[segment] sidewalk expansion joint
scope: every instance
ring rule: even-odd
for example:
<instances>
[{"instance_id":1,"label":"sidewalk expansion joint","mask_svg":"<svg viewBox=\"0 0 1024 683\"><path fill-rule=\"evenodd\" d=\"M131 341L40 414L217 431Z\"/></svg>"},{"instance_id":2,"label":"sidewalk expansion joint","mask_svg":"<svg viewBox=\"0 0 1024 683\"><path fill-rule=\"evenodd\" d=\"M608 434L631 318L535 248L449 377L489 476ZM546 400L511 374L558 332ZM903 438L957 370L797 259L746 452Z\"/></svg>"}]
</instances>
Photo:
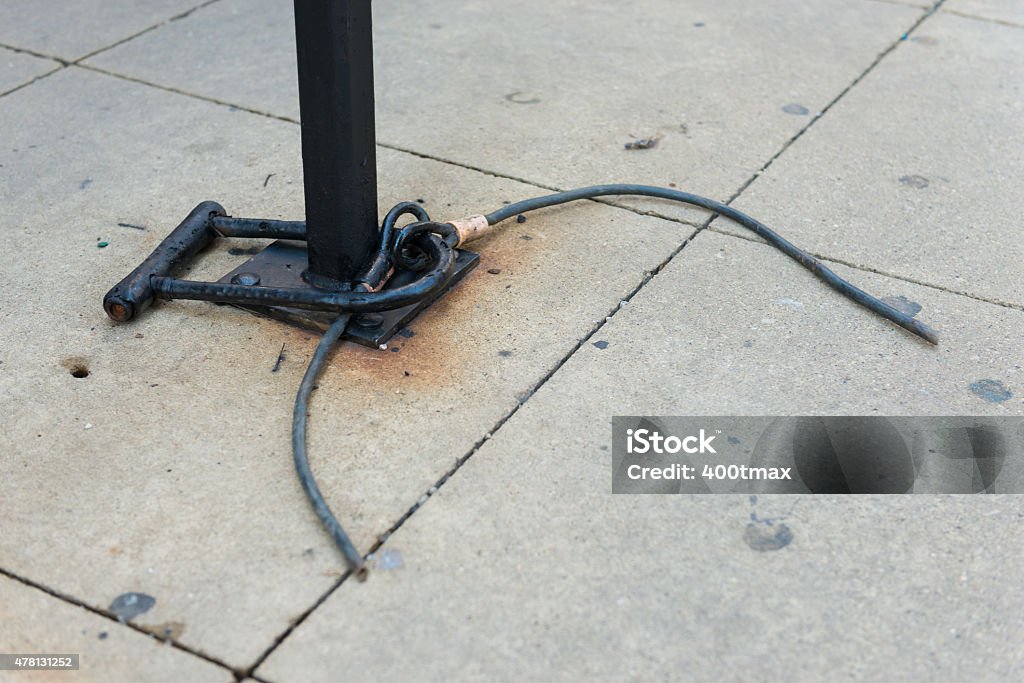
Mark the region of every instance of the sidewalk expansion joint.
<instances>
[{"instance_id":1,"label":"sidewalk expansion joint","mask_svg":"<svg viewBox=\"0 0 1024 683\"><path fill-rule=\"evenodd\" d=\"M29 86L58 72L63 70L66 66L58 66L52 70L34 77L27 81L0 93L0 98L2 98Z\"/></svg>"},{"instance_id":2,"label":"sidewalk expansion joint","mask_svg":"<svg viewBox=\"0 0 1024 683\"><path fill-rule=\"evenodd\" d=\"M150 87L167 92L267 118L299 126L299 121L291 117L272 113L204 95L191 92L105 69L94 65L74 62L73 66L106 76ZM412 156L480 173L495 178L509 180L557 193L565 190L535 181L486 169L413 150L392 144L378 141L377 146L381 148L408 154ZM595 198L586 200L642 216L650 216L694 227L699 227L693 221L661 213L655 210L638 209L606 198Z\"/></svg>"},{"instance_id":3,"label":"sidewalk expansion joint","mask_svg":"<svg viewBox=\"0 0 1024 683\"><path fill-rule=\"evenodd\" d=\"M110 612L93 606L77 598L60 592L35 581L26 578L0 567L0 577L6 577L23 585L40 591L58 600L78 607L86 611L115 623L133 630L150 638L160 644L167 644L187 654L200 658L233 674L237 680L244 678L244 674L225 663L207 654L197 651L170 638L162 638L140 626L128 621L122 621Z\"/></svg>"},{"instance_id":4,"label":"sidewalk expansion joint","mask_svg":"<svg viewBox=\"0 0 1024 683\"><path fill-rule=\"evenodd\" d=\"M878 55L866 69L861 73L834 98L801 129L780 148L752 177L748 179L726 203L730 204L771 167L771 165L811 128L816 122L822 118L854 88L863 80L890 54L915 31L925 21L939 10L946 0L938 0L892 43Z\"/></svg>"},{"instance_id":5,"label":"sidewalk expansion joint","mask_svg":"<svg viewBox=\"0 0 1024 683\"><path fill-rule=\"evenodd\" d=\"M820 260L841 265L853 269L886 277L950 294L967 298L983 303L1024 312L1024 304L1019 304L1014 302L988 298L962 290L956 290L948 287L862 264L857 263L833 256L826 255L808 250L811 255ZM720 235L743 240L766 246L771 246L753 235L737 234L712 227L710 231Z\"/></svg>"},{"instance_id":6,"label":"sidewalk expansion joint","mask_svg":"<svg viewBox=\"0 0 1024 683\"><path fill-rule=\"evenodd\" d=\"M1002 19L985 17L955 9L944 9L943 13L982 22L990 23L1009 27L1013 28L1024 29L1024 24Z\"/></svg>"},{"instance_id":7,"label":"sidewalk expansion joint","mask_svg":"<svg viewBox=\"0 0 1024 683\"><path fill-rule=\"evenodd\" d=\"M510 180L555 193L565 191L572 188L562 188L480 167L434 155L413 150L389 143L377 142L379 147L408 154L416 157L473 171L498 179ZM585 200L629 212L641 216L655 217L693 227L700 227L693 221L661 213L656 210L644 209L638 209L606 197L598 197Z\"/></svg>"},{"instance_id":8,"label":"sidewalk expansion joint","mask_svg":"<svg viewBox=\"0 0 1024 683\"><path fill-rule=\"evenodd\" d=\"M86 54L71 60L56 56L35 51L31 49L18 47L0 43L0 47L15 52L38 58L57 62L60 66L6 91L0 93L0 98L29 86L70 66L83 66L80 62L124 44L174 21L182 19L203 8L222 0L206 0L204 2L168 19L159 22L103 47L94 50Z\"/></svg>"}]
</instances>

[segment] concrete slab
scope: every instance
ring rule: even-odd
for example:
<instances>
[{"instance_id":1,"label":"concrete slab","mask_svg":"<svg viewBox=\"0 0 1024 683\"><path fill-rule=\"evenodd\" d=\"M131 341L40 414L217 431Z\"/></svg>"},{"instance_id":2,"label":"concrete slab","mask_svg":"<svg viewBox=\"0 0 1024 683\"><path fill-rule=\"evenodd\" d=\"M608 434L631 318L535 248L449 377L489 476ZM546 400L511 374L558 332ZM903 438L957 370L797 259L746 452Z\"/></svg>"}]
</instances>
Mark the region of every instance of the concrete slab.
<instances>
[{"instance_id":1,"label":"concrete slab","mask_svg":"<svg viewBox=\"0 0 1024 683\"><path fill-rule=\"evenodd\" d=\"M87 64L149 82L299 121L299 113L293 4L263 0L221 0L194 12L190 17L164 26L159 30L86 60ZM375 3L375 19L384 13L385 4ZM203 44L204 50L180 49L191 44ZM378 24L375 34L383 31Z\"/></svg>"},{"instance_id":2,"label":"concrete slab","mask_svg":"<svg viewBox=\"0 0 1024 683\"><path fill-rule=\"evenodd\" d=\"M1024 41L1020 29L941 13L926 20L911 39L902 44L742 194L736 206L758 217L810 252L994 301L1024 305L1024 279L1019 276L1024 250L1019 231L1019 179L1024 173ZM716 221L714 228L733 233L748 233L726 221Z\"/></svg>"},{"instance_id":3,"label":"concrete slab","mask_svg":"<svg viewBox=\"0 0 1024 683\"><path fill-rule=\"evenodd\" d=\"M20 87L38 77L60 68L59 63L0 47L0 97L16 88Z\"/></svg>"},{"instance_id":4,"label":"concrete slab","mask_svg":"<svg viewBox=\"0 0 1024 683\"><path fill-rule=\"evenodd\" d=\"M98 615L7 577L0 576L0 640L4 654L79 654L79 671L0 671L0 681L13 683L55 681L108 683L112 681L151 681L155 683L187 680L199 683L226 683L236 680L232 672ZM55 538L50 552L55 560L60 556L60 547L67 545Z\"/></svg>"},{"instance_id":5,"label":"concrete slab","mask_svg":"<svg viewBox=\"0 0 1024 683\"><path fill-rule=\"evenodd\" d=\"M145 592L157 602L134 622L145 628L181 623L180 642L237 667L246 667L338 578L342 562L310 511L292 472L289 435L292 398L316 342L311 335L228 308L182 301L157 306L132 325L113 325L99 306L104 292L137 265L198 200L219 199L233 214L292 219L303 216L298 126L74 68L0 99L0 116L9 126L0 162L18 172L0 175L0 223L9 226L0 259L0 409L7 425L0 436L0 474L5 482L5 532L0 539L2 566L104 610L125 591ZM387 530L601 320L693 230L686 226L592 203L536 215L483 242L482 266L384 352L348 346L337 353L313 399L310 458L330 502L362 549ZM397 152L380 149L381 209L401 199L421 198L438 219L458 217L536 193L536 188ZM245 259L227 251L252 245L234 240L209 251L191 277L215 279ZM53 562L53 538L67 539L76 561ZM285 362L272 371L283 344Z\"/></svg>"},{"instance_id":6,"label":"concrete slab","mask_svg":"<svg viewBox=\"0 0 1024 683\"><path fill-rule=\"evenodd\" d=\"M922 9L861 0L781 1L767 5L736 0L694 0L683 5L669 0L645 0L626 7L615 1L576 3L572 9L540 0L508 4L448 2L375 2L378 139L383 143L551 187L564 188L606 182L637 182L678 187L720 198L730 197L742 184L913 24ZM294 119L298 117L291 8L273 0L224 0L181 21L89 60L92 65L159 84ZM699 211L641 200L627 200L627 204L694 221L703 218ZM657 138L653 149L626 150L627 143ZM204 50L182 50L180 46L199 42Z\"/></svg>"},{"instance_id":7,"label":"concrete slab","mask_svg":"<svg viewBox=\"0 0 1024 683\"><path fill-rule=\"evenodd\" d=\"M1004 22L1024 27L1024 6L1015 0L948 0L943 6L942 10L968 16Z\"/></svg>"},{"instance_id":8,"label":"concrete slab","mask_svg":"<svg viewBox=\"0 0 1024 683\"><path fill-rule=\"evenodd\" d=\"M838 266L837 270L875 292L906 296L946 333L941 347L929 348L840 298L765 246L705 231L566 363L381 549L386 565L363 584L345 583L289 637L256 673L275 682L333 680L338 662L373 679L601 680L717 680L1012 680L1024 673L1022 591L1005 573L1022 559L1024 505L1018 496L672 496L611 495L610 420L615 414L1023 414L1021 312ZM751 513L789 527L793 541L774 552L746 542ZM1000 377L1015 388L1017 397L997 406L971 394L968 384L979 376Z\"/></svg>"},{"instance_id":9,"label":"concrete slab","mask_svg":"<svg viewBox=\"0 0 1024 683\"><path fill-rule=\"evenodd\" d=\"M5 0L0 6L0 43L72 61L122 40L156 24L171 20L204 3L203 0L47 0L45 12L39 11L39 3L29 0Z\"/></svg>"}]
</instances>

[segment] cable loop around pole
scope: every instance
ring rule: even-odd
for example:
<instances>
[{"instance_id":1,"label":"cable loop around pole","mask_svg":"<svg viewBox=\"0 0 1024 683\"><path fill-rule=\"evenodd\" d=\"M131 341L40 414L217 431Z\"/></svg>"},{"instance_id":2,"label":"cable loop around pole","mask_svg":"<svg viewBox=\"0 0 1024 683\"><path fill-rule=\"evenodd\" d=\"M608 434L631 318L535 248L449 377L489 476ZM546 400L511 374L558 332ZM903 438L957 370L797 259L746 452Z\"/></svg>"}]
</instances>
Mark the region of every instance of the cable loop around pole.
<instances>
[{"instance_id":1,"label":"cable loop around pole","mask_svg":"<svg viewBox=\"0 0 1024 683\"><path fill-rule=\"evenodd\" d=\"M430 265L430 261L424 257L422 248L416 243L428 236L437 236L451 248L458 242L458 235L455 229L451 224L426 221L412 223L398 230L392 255L397 265L402 268L415 271L424 269Z\"/></svg>"}]
</instances>

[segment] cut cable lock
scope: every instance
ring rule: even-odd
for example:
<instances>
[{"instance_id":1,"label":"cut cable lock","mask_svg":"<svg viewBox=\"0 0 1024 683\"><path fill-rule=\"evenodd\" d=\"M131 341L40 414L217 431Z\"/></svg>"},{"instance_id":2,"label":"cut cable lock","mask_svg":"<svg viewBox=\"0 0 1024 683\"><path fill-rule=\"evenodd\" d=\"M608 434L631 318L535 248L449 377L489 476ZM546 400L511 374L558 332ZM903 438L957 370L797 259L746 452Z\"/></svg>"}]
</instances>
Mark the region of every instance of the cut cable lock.
<instances>
[{"instance_id":1,"label":"cut cable lock","mask_svg":"<svg viewBox=\"0 0 1024 683\"><path fill-rule=\"evenodd\" d=\"M361 581L367 577L366 563L326 503L312 473L306 451L306 427L309 397L333 345L340 339L354 314L387 311L429 299L445 289L457 275L455 247L484 235L502 221L527 212L576 200L615 195L649 196L693 205L726 217L747 228L801 264L841 294L935 345L939 337L932 328L856 287L757 220L725 204L685 192L645 185L613 184L587 187L516 202L491 213L443 223L432 222L423 206L412 202L399 203L385 216L380 233L380 246L365 274L348 289L336 290L185 281L171 275L218 236L306 240L306 225L302 222L245 219L226 216L222 206L213 202L200 203L139 267L109 291L104 300L104 308L112 319L123 322L133 319L156 299L195 299L242 305L279 306L339 313L322 337L300 385L293 413L292 446L296 469L301 484L314 509L344 557L349 570ZM412 281L389 289L383 287L396 267L418 274ZM404 214L417 220L398 229L397 222Z\"/></svg>"},{"instance_id":2,"label":"cut cable lock","mask_svg":"<svg viewBox=\"0 0 1024 683\"><path fill-rule=\"evenodd\" d=\"M725 204L703 197L680 191L643 185L610 184L587 187L517 202L485 215L477 215L444 223L431 223L426 211L418 204L408 202L398 205L388 213L383 225L381 254L403 265L426 269L424 253L413 259L407 252L414 244L414 239L433 239L442 238L444 244L453 248L481 237L502 221L527 212L576 200L613 195L639 195L672 200L706 209L728 218L751 230L799 263L846 297L904 328L932 344L938 344L938 333L929 326L898 310L843 279L810 254L800 249L760 222L744 213ZM362 582L367 578L368 570L363 559L324 500L311 471L306 453L306 427L309 395L326 362L330 349L342 335L351 318L351 313L343 313L330 327L320 341L303 379L295 403L292 435L294 459L300 481L316 512L343 555L350 571ZM400 229L395 228L396 221L402 214L412 214L419 220Z\"/></svg>"}]
</instances>

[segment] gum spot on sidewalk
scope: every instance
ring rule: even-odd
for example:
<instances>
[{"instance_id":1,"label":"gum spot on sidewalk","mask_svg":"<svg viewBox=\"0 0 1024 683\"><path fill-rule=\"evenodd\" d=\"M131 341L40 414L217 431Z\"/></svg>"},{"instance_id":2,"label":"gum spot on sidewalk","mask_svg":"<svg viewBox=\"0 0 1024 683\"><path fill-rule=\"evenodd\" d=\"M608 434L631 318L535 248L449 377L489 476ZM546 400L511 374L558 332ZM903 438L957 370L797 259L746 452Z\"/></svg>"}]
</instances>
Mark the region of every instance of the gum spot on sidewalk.
<instances>
[{"instance_id":1,"label":"gum spot on sidewalk","mask_svg":"<svg viewBox=\"0 0 1024 683\"><path fill-rule=\"evenodd\" d=\"M790 544L793 539L793 534L790 528L784 524L775 524L769 525L750 522L746 527L744 534L744 540L751 549L760 552L776 551Z\"/></svg>"},{"instance_id":2,"label":"gum spot on sidewalk","mask_svg":"<svg viewBox=\"0 0 1024 683\"><path fill-rule=\"evenodd\" d=\"M1013 394L1001 381L989 379L981 379L971 384L970 388L972 392L984 400L991 403L1002 403L1013 397Z\"/></svg>"}]
</instances>

